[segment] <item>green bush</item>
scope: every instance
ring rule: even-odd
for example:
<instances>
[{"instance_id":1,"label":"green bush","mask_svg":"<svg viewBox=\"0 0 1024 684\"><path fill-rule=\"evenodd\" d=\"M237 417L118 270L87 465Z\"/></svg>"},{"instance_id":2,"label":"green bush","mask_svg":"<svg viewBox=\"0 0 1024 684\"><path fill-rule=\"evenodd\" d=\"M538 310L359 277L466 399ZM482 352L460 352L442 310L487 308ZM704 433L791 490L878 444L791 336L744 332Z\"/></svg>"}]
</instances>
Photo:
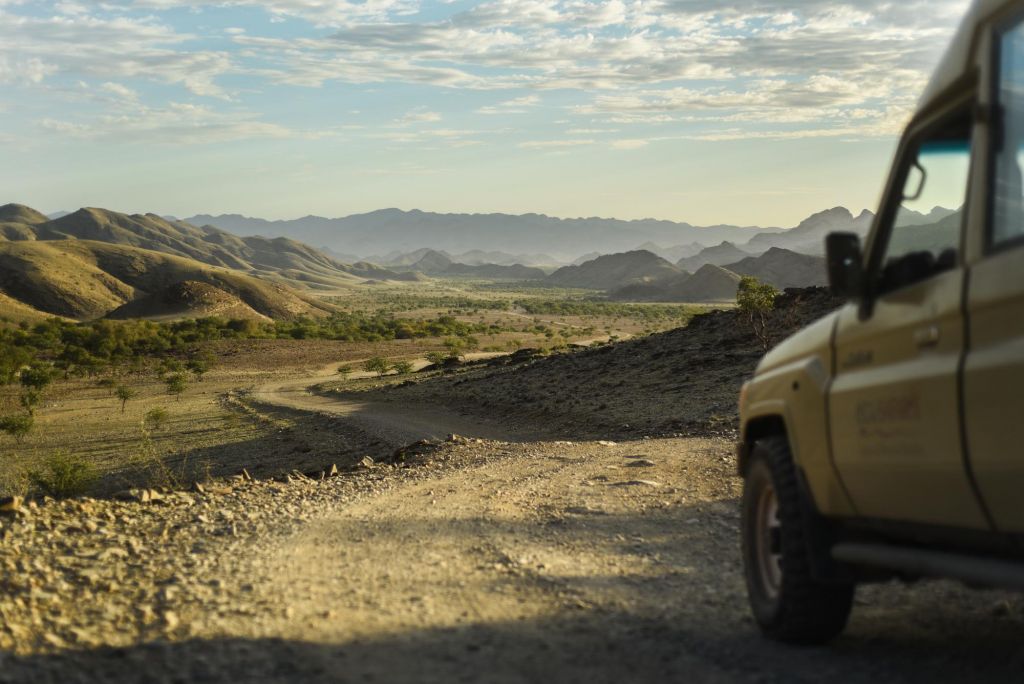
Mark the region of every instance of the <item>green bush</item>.
<instances>
[{"instance_id":1,"label":"green bush","mask_svg":"<svg viewBox=\"0 0 1024 684\"><path fill-rule=\"evenodd\" d=\"M169 416L168 412L165 409L158 407L150 409L145 415L144 420L147 427L153 430L159 430L167 420Z\"/></svg>"},{"instance_id":2,"label":"green bush","mask_svg":"<svg viewBox=\"0 0 1024 684\"><path fill-rule=\"evenodd\" d=\"M181 373L176 373L167 376L164 380L168 394L175 395L177 399L185 390L187 385L186 376Z\"/></svg>"},{"instance_id":3,"label":"green bush","mask_svg":"<svg viewBox=\"0 0 1024 684\"><path fill-rule=\"evenodd\" d=\"M390 366L384 358L380 357L373 357L364 363L363 367L366 372L370 372L377 373L378 377L382 377L390 368Z\"/></svg>"},{"instance_id":4,"label":"green bush","mask_svg":"<svg viewBox=\"0 0 1024 684\"><path fill-rule=\"evenodd\" d=\"M66 498L80 495L86 492L95 481L97 477L94 467L84 459L62 450L51 453L44 461L42 469L31 471L29 475L32 484L46 494L58 498Z\"/></svg>"},{"instance_id":5,"label":"green bush","mask_svg":"<svg viewBox=\"0 0 1024 684\"><path fill-rule=\"evenodd\" d=\"M398 375L406 375L412 373L414 367L412 363L408 361L398 361L391 365Z\"/></svg>"},{"instance_id":6,"label":"green bush","mask_svg":"<svg viewBox=\"0 0 1024 684\"><path fill-rule=\"evenodd\" d=\"M34 417L30 414L24 415L10 415L0 417L0 431L12 436L18 444L21 444L26 436L31 432L34 422Z\"/></svg>"}]
</instances>

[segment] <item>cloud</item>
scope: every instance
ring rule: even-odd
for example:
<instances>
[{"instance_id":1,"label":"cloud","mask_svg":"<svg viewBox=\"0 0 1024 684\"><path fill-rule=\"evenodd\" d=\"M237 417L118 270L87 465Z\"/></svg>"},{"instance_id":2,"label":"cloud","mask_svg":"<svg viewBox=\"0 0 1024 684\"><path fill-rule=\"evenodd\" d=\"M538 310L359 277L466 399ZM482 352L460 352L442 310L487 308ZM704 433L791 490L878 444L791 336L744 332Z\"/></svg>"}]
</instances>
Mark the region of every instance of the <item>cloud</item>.
<instances>
[{"instance_id":1,"label":"cloud","mask_svg":"<svg viewBox=\"0 0 1024 684\"><path fill-rule=\"evenodd\" d=\"M117 114L107 114L89 121L71 121L47 118L37 122L43 130L80 139L108 142L187 145L217 143L253 138L281 138L292 137L296 134L285 127L260 121L252 113L238 112L226 113L214 111L206 107L185 103L172 103L160 108L138 106L127 108Z\"/></svg>"},{"instance_id":2,"label":"cloud","mask_svg":"<svg viewBox=\"0 0 1024 684\"><path fill-rule=\"evenodd\" d=\"M630 150L639 149L645 147L649 144L649 140L639 139L620 139L612 142L611 145L612 149L619 150Z\"/></svg>"},{"instance_id":3,"label":"cloud","mask_svg":"<svg viewBox=\"0 0 1024 684\"><path fill-rule=\"evenodd\" d=\"M519 143L518 146L523 149L559 149L593 145L596 141L592 139L564 139L561 140L528 141Z\"/></svg>"},{"instance_id":4,"label":"cloud","mask_svg":"<svg viewBox=\"0 0 1024 684\"><path fill-rule=\"evenodd\" d=\"M183 85L195 94L222 97L226 94L214 81L231 69L231 58L224 51L176 49L193 37L179 33L151 18L75 16L56 15L41 17L16 15L0 11L0 34L5 38L0 44L0 75L7 64L29 73L34 83L59 73L96 77L107 80L138 77Z\"/></svg>"},{"instance_id":5,"label":"cloud","mask_svg":"<svg viewBox=\"0 0 1024 684\"><path fill-rule=\"evenodd\" d=\"M442 116L438 113L421 106L413 109L408 112L395 122L398 126L407 126L418 123L424 123L437 122L441 120Z\"/></svg>"},{"instance_id":6,"label":"cloud","mask_svg":"<svg viewBox=\"0 0 1024 684\"><path fill-rule=\"evenodd\" d=\"M0 83L40 87L61 76L107 85L142 80L184 88L197 97L228 99L284 86L316 88L334 84L411 84L430 88L515 91L525 95L480 106L475 112L494 117L520 115L544 101L556 101L574 116L573 128L602 130L611 127L733 127L750 133L788 135L786 127L812 123L811 128L866 136L891 135L909 112L968 0L861 0L739 0L728 5L717 0L485 0L467 8L465 3L443 4L422 12L419 0L105 0L101 2L59 0L47 12L17 14L26 6L0 0ZM269 23L190 33L164 21L166 11L203 7L259 9L270 20L288 19L288 34ZM442 115L433 105L396 119L390 113L380 127L437 123ZM650 140L650 132L623 133L623 140ZM246 81L236 93L224 85ZM182 99L180 94L165 93L163 99Z\"/></svg>"},{"instance_id":7,"label":"cloud","mask_svg":"<svg viewBox=\"0 0 1024 684\"><path fill-rule=\"evenodd\" d=\"M493 115L523 114L540 103L540 97L536 95L529 95L512 99L497 103L493 105L486 105L476 110L479 114Z\"/></svg>"}]
</instances>

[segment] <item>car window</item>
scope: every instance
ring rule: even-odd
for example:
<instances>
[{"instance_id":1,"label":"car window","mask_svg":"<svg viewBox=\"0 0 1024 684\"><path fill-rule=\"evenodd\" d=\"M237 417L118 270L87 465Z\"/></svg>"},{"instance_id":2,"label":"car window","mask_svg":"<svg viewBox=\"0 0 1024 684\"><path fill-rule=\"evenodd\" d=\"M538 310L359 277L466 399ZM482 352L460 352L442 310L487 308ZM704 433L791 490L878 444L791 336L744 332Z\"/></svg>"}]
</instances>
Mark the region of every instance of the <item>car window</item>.
<instances>
[{"instance_id":1,"label":"car window","mask_svg":"<svg viewBox=\"0 0 1024 684\"><path fill-rule=\"evenodd\" d=\"M1000 53L997 98L1001 113L1002 135L997 138L998 144L995 154L995 177L993 207L994 211L990 239L991 245L998 246L1024 236L1024 188L1022 184L1022 163L1024 159L1024 25L1019 25L1001 36L999 46Z\"/></svg>"},{"instance_id":2,"label":"car window","mask_svg":"<svg viewBox=\"0 0 1024 684\"><path fill-rule=\"evenodd\" d=\"M918 145L907 159L906 178L899 208L892 219L878 276L878 291L883 293L915 283L956 266L959 260L961 225L969 175L970 151L969 120L965 117L950 124Z\"/></svg>"}]
</instances>

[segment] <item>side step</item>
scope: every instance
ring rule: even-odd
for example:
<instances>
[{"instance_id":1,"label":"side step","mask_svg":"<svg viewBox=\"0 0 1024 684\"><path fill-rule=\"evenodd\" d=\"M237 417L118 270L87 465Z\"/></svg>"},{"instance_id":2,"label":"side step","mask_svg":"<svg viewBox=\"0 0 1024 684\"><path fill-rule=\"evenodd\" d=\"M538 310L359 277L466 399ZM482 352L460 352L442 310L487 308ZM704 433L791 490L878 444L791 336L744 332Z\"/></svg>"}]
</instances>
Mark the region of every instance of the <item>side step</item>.
<instances>
[{"instance_id":1,"label":"side step","mask_svg":"<svg viewBox=\"0 0 1024 684\"><path fill-rule=\"evenodd\" d=\"M937 577L955 579L971 585L979 585L1024 591L1024 563L991 558L970 556L952 553L881 544L841 543L832 548L832 555L835 560L852 564L879 567L903 572L914 576Z\"/></svg>"}]
</instances>

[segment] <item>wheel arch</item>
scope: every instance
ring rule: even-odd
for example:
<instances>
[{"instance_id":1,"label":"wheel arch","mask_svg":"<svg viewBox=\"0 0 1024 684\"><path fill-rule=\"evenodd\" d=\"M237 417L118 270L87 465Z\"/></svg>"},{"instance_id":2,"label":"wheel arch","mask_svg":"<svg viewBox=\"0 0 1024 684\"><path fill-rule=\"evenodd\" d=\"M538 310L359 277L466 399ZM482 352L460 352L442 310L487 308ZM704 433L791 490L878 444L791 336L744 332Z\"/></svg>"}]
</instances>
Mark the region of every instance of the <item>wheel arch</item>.
<instances>
[{"instance_id":1,"label":"wheel arch","mask_svg":"<svg viewBox=\"0 0 1024 684\"><path fill-rule=\"evenodd\" d=\"M789 441L789 432L784 415L780 412L761 415L752 418L745 423L742 430L737 466L740 476L745 476L749 465L750 455L754 445L758 440L770 437L784 437Z\"/></svg>"}]
</instances>

